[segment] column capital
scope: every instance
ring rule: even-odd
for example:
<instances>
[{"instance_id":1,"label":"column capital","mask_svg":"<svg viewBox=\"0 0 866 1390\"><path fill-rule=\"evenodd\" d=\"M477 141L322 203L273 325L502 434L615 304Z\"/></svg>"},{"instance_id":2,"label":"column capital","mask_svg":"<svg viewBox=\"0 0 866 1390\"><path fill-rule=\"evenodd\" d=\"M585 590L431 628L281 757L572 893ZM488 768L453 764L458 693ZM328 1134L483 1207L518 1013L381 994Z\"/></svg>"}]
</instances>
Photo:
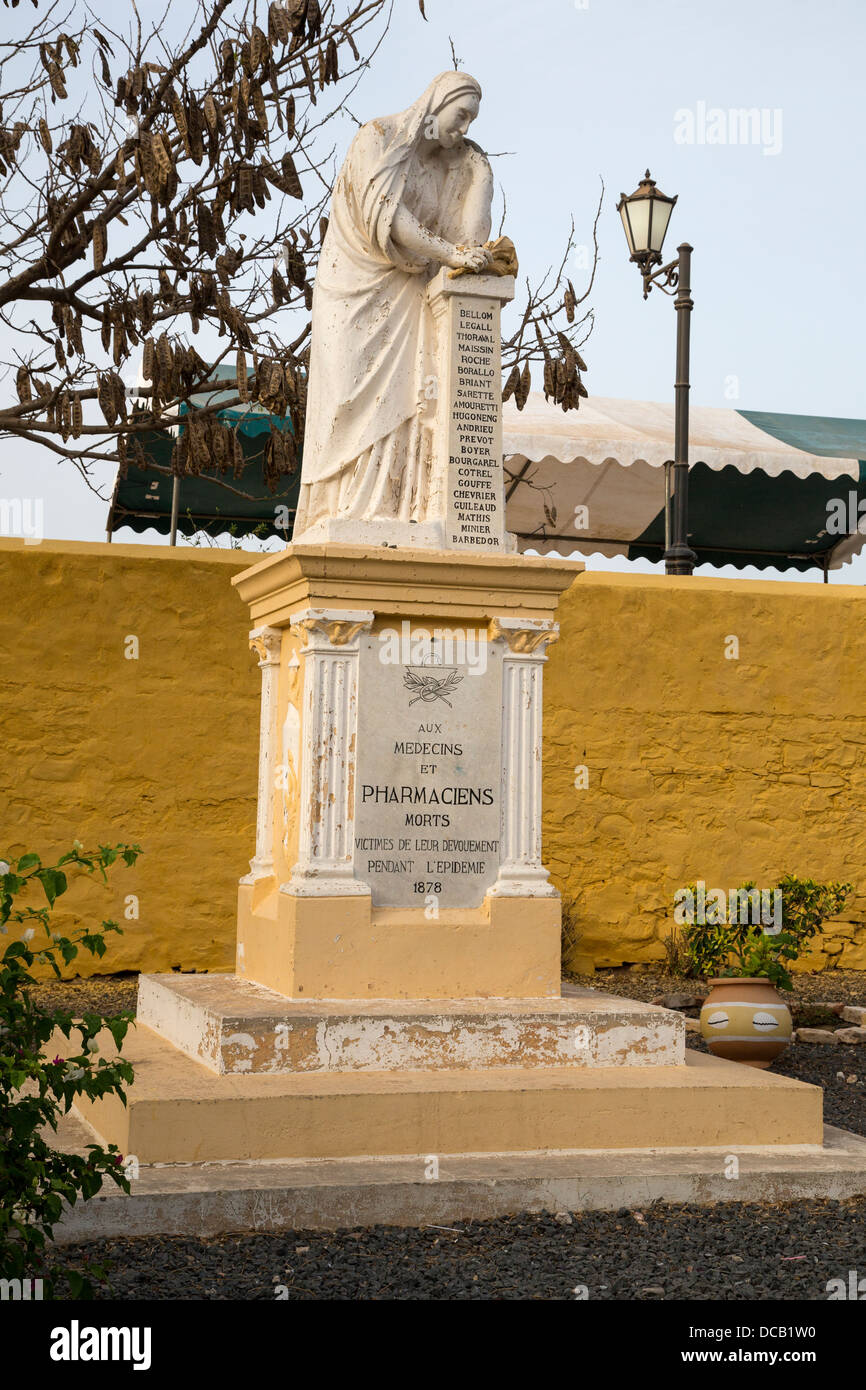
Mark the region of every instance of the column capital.
<instances>
[{"instance_id":1,"label":"column capital","mask_svg":"<svg viewBox=\"0 0 866 1390\"><path fill-rule=\"evenodd\" d=\"M250 630L249 635L249 648L258 656L259 666L275 665L279 663L283 630L268 626L261 626Z\"/></svg>"},{"instance_id":2,"label":"column capital","mask_svg":"<svg viewBox=\"0 0 866 1390\"><path fill-rule=\"evenodd\" d=\"M322 609L310 607L290 614L291 631L301 637L305 649L325 650L329 648L345 648L357 650L356 640L362 631L369 630L375 615L371 610L340 609Z\"/></svg>"},{"instance_id":3,"label":"column capital","mask_svg":"<svg viewBox=\"0 0 866 1390\"><path fill-rule=\"evenodd\" d=\"M546 660L546 647L559 639L559 625L551 619L532 619L495 616L490 621L490 641L503 640L507 645L511 656Z\"/></svg>"}]
</instances>

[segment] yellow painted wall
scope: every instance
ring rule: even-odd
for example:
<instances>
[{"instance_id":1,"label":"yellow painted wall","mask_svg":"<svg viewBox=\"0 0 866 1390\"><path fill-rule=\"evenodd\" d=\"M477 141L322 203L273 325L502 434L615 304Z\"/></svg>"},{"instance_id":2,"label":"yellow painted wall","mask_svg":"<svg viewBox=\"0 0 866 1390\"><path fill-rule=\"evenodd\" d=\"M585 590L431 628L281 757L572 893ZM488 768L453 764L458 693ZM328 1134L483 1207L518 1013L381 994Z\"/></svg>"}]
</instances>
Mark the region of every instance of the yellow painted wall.
<instances>
[{"instance_id":1,"label":"yellow painted wall","mask_svg":"<svg viewBox=\"0 0 866 1390\"><path fill-rule=\"evenodd\" d=\"M233 575L250 564L250 553L144 545L0 541L0 725L3 731L0 767L0 854L36 850L46 859L69 848L76 837L86 845L119 840L140 842L146 852L134 868L114 867L106 886L72 890L66 899L90 920L119 919L125 934L109 938L109 953L99 966L82 956L82 970L233 968L237 878L246 871L254 847L260 672L247 647L248 613L230 586ZM139 920L124 920L126 894L139 896ZM126 636L139 637L139 659L124 658Z\"/></svg>"},{"instance_id":2,"label":"yellow painted wall","mask_svg":"<svg viewBox=\"0 0 866 1390\"><path fill-rule=\"evenodd\" d=\"M560 603L561 640L551 650L545 677L545 858L566 898L574 902L583 950L600 964L657 959L675 889L702 876L710 887L733 887L749 878L768 886L783 872L852 879L860 891L811 962L866 966L866 590L847 586L584 574ZM0 721L2 728L0 852L61 852L73 841L139 840L146 852L135 869L116 868L107 887L77 890L66 899L87 918L120 917L124 931L98 970L232 969L237 881L254 849L259 672L247 649L248 616L229 579L252 560L248 553L179 548L0 540ZM125 895L139 896L139 920L123 920ZM124 659L124 639L139 637L139 660ZM740 660L725 660L725 638L739 638ZM573 787L578 765L588 768L588 790Z\"/></svg>"},{"instance_id":3,"label":"yellow painted wall","mask_svg":"<svg viewBox=\"0 0 866 1390\"><path fill-rule=\"evenodd\" d=\"M658 959L675 890L702 877L709 887L733 888L750 879L769 888L786 870L804 877L848 879L858 891L845 908L846 922L831 924L807 964L866 968L866 677L866 590L857 586L587 573L575 582L560 603L561 641L552 648L545 676L544 824L545 858L563 895L574 903L581 950L594 955L597 965ZM575 769L583 764L588 770L588 789L575 790ZM739 640L739 660L724 657L729 636Z\"/></svg>"}]
</instances>

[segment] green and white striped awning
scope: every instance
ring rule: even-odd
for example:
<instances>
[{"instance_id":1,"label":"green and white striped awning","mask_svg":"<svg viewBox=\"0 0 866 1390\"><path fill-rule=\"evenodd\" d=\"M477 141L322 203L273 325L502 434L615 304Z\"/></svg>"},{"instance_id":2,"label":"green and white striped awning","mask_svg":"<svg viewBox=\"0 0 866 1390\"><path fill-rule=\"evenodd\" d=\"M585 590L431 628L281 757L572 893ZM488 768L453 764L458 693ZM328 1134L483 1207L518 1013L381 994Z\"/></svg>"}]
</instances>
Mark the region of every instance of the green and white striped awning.
<instances>
[{"instance_id":1,"label":"green and white striped awning","mask_svg":"<svg viewBox=\"0 0 866 1390\"><path fill-rule=\"evenodd\" d=\"M805 569L837 569L859 552L866 538L858 529L858 504L866 498L866 421L694 407L690 411L689 541L701 564ZM507 528L517 534L521 550L567 555L578 553L660 560L664 549L664 465L673 455L674 408L670 405L606 398L589 398L577 412L564 412L533 392L521 413L510 400L503 409Z\"/></svg>"}]
</instances>

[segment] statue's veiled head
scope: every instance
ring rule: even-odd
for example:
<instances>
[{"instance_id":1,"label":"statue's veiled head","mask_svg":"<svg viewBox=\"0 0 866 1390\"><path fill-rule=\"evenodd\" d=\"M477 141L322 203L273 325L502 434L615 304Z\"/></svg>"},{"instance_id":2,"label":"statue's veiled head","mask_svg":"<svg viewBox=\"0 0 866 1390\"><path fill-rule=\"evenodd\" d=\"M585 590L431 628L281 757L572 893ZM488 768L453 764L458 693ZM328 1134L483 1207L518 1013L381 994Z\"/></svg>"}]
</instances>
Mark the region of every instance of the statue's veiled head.
<instances>
[{"instance_id":1,"label":"statue's veiled head","mask_svg":"<svg viewBox=\"0 0 866 1390\"><path fill-rule=\"evenodd\" d=\"M432 85L432 106L424 133L446 150L453 150L461 145L470 125L478 115L481 97L480 84L468 74L454 71L441 74Z\"/></svg>"},{"instance_id":2,"label":"statue's veiled head","mask_svg":"<svg viewBox=\"0 0 866 1390\"><path fill-rule=\"evenodd\" d=\"M470 90L451 96L437 116L437 136L439 144L446 150L457 148L462 142L470 125L478 115L480 104L480 97Z\"/></svg>"}]
</instances>

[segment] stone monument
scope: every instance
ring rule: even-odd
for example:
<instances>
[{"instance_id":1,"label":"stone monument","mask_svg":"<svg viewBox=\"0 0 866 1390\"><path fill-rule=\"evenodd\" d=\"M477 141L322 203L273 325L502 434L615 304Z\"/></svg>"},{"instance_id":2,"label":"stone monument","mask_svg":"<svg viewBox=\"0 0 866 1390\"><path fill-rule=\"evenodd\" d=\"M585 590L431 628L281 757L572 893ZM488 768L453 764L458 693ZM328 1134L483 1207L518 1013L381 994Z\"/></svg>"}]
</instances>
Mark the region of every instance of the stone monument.
<instances>
[{"instance_id":1,"label":"stone monument","mask_svg":"<svg viewBox=\"0 0 866 1390\"><path fill-rule=\"evenodd\" d=\"M484 151L465 137L482 98L474 78L451 71L436 78L408 110L361 126L338 177L314 291L309 401L299 511L292 544L247 569L234 582L252 617L251 644L262 672L256 849L239 887L235 975L142 977L132 1054L137 1072L127 1111L109 1099L88 1108L93 1124L144 1163L157 1162L820 1142L820 1106L814 1091L693 1053L686 1065L683 1018L666 1010L560 985L560 900L542 857L541 783L543 680L559 597L583 568L569 561L518 555L504 527L499 312L514 294L514 249L502 239L490 244L491 172Z\"/></svg>"}]
</instances>

